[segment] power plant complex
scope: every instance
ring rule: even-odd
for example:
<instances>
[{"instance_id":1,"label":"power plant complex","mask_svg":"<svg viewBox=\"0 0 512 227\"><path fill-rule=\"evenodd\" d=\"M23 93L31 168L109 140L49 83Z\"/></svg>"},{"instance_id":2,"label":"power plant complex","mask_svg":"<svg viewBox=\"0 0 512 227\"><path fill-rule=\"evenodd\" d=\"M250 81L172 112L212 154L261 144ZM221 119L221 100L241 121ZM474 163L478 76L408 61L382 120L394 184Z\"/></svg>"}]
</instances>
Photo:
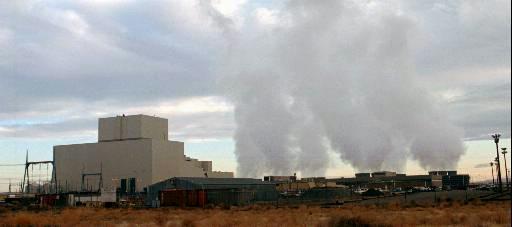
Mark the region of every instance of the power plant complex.
<instances>
[{"instance_id":1,"label":"power plant complex","mask_svg":"<svg viewBox=\"0 0 512 227\"><path fill-rule=\"evenodd\" d=\"M201 161L185 156L183 142L168 140L168 119L144 115L134 115L130 116L119 116L99 119L98 143L60 145L54 147L55 180L54 181L61 190L70 191L77 191L84 190L93 191L101 189L114 190L121 188L133 191L143 191L147 186L172 177L189 177L232 178L234 172L220 172L212 170L212 161Z\"/></svg>"},{"instance_id":2,"label":"power plant complex","mask_svg":"<svg viewBox=\"0 0 512 227\"><path fill-rule=\"evenodd\" d=\"M98 141L94 143L59 145L53 147L53 161L28 162L28 156L25 166L25 174L20 193L8 199L32 199L43 205L65 204L71 206L82 204L118 204L128 203L154 207L165 206L204 206L208 204L241 205L259 203L279 203L284 199L288 202L336 202L353 199L355 195L363 196L368 189L379 190L382 195L386 194L392 196L401 191L425 191L443 189L467 189L470 184L469 175L459 174L455 171L432 171L425 175L409 175L386 171L367 173L357 173L353 178L338 178L312 177L299 179L295 174L291 176L265 176L261 179L243 178L234 178L234 172L214 171L212 161L194 159L185 155L183 142L168 140L168 119L144 115L121 116L100 118L98 122ZM48 182L35 182L29 172L30 165L53 164L52 177Z\"/></svg>"}]
</instances>

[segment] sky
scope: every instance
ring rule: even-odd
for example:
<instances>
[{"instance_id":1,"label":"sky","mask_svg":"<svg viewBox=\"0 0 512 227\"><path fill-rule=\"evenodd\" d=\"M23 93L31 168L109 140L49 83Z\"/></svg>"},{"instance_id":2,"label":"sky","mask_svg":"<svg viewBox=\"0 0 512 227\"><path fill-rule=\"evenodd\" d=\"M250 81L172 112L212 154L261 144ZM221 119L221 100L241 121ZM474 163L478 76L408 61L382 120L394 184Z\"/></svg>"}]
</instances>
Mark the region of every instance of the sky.
<instances>
[{"instance_id":1,"label":"sky","mask_svg":"<svg viewBox=\"0 0 512 227\"><path fill-rule=\"evenodd\" d=\"M494 145L489 135L496 132L502 133L501 146L510 148L511 90L511 20L510 1L340 1L342 10L329 10L331 1L325 4L305 1L247 1L243 0L177 1L96 0L56 1L18 0L20 1L0 1L0 165L24 163L26 149L31 160L51 160L53 145L92 142L97 141L97 118L124 114L145 114L169 118L169 139L186 142L185 152L188 156L214 161L214 170L239 171L239 159L244 153L239 151L243 100L240 96L266 93L243 93L261 81L274 85L274 80L250 76L259 69L254 65L272 67L279 58L292 59L283 63L292 66L281 69L292 75L290 68L301 67L291 56L274 54L290 50L278 46L289 41L295 44L312 35L341 28L340 36L334 36L354 46L355 52L382 39L403 40L409 45L404 49L407 72L414 74L414 88L427 92L446 123L460 130L465 149L455 165L460 172L469 173L476 181L490 178L489 168L483 166L493 159ZM326 149L325 176L351 176L361 168L341 153ZM8 180L18 181L23 174L23 166L0 166L0 191L5 191ZM330 40L331 33L321 33L327 36L319 41L328 43L304 52L291 50L291 54L321 56L320 49L331 49L327 53L335 56L339 42ZM427 170L416 160L408 156L403 171L413 174L424 174ZM328 58L336 65L346 66L352 57L361 55L340 53L341 58ZM391 68L402 63L378 61L382 66ZM233 96L229 86L236 86L240 91ZM305 73L304 78L311 80L315 75ZM364 33L375 28L385 32ZM307 17L318 10L320 16ZM238 82L226 84L226 78ZM394 48L385 55L393 56ZM364 34L355 38L349 34ZM372 17L384 21L370 21Z\"/></svg>"}]
</instances>

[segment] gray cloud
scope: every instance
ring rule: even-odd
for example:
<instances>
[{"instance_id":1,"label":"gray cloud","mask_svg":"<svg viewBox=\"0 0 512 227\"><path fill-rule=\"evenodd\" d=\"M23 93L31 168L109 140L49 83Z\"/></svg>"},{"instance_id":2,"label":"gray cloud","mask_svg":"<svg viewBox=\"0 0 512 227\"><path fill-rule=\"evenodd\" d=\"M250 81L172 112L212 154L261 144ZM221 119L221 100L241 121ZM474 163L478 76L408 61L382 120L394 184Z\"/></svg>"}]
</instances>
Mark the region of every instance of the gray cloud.
<instances>
[{"instance_id":1,"label":"gray cloud","mask_svg":"<svg viewBox=\"0 0 512 227\"><path fill-rule=\"evenodd\" d=\"M416 49L416 55L419 71L429 76L433 73L458 68L489 66L497 66L510 65L511 34L510 29L510 1L498 0L496 1L412 1L404 1L405 6L414 13L408 14L417 20L422 34L420 40L425 43L421 47Z\"/></svg>"},{"instance_id":2,"label":"gray cloud","mask_svg":"<svg viewBox=\"0 0 512 227\"><path fill-rule=\"evenodd\" d=\"M499 83L485 84L474 86L466 87L464 95L460 96L449 102L449 110L451 114L452 121L458 125L465 128L465 137L469 140L490 139L489 135L497 132L502 134L504 138L510 138L511 122L511 106L510 102L511 98L510 92L512 88L511 87L510 81L498 82Z\"/></svg>"},{"instance_id":3,"label":"gray cloud","mask_svg":"<svg viewBox=\"0 0 512 227\"><path fill-rule=\"evenodd\" d=\"M215 79L210 70L215 54L207 33L202 36L195 36L182 27L177 18L163 16L185 9L176 7L172 9L173 4L161 2L141 6L135 5L122 8L130 14L118 12L108 15L75 5L63 4L59 6L40 2L25 1L17 4L3 3L4 7L0 11L0 27L9 32L10 36L2 51L7 57L1 61L0 67L2 95L0 99L3 113L15 113L27 111L27 107L35 106L57 100L67 100L89 103L105 100L114 100L126 103L140 104L144 102L185 96L212 95L215 91ZM154 17L150 14L153 10L157 12ZM145 18L135 20L128 18Z\"/></svg>"},{"instance_id":4,"label":"gray cloud","mask_svg":"<svg viewBox=\"0 0 512 227\"><path fill-rule=\"evenodd\" d=\"M191 140L201 140L224 139L231 138L234 127L232 117L232 113L219 112L215 113L205 113L177 114L163 114L157 116L162 117L169 118L169 138L172 140L186 141ZM97 117L91 114L86 117L77 119L70 119L56 122L30 123L17 123L0 125L0 138L8 139L9 138L40 138L44 139L61 138L70 138L74 137L81 138L86 138L92 142L96 140L97 136ZM117 113L110 113L105 116L115 116ZM138 111L128 114L137 114L143 111Z\"/></svg>"},{"instance_id":5,"label":"gray cloud","mask_svg":"<svg viewBox=\"0 0 512 227\"><path fill-rule=\"evenodd\" d=\"M93 136L97 127L97 120L93 119L74 119L60 122L36 123L28 123L19 124L21 123L0 126L0 137L5 138L55 138L67 136L71 135L75 136L84 137L89 137Z\"/></svg>"},{"instance_id":6,"label":"gray cloud","mask_svg":"<svg viewBox=\"0 0 512 227\"><path fill-rule=\"evenodd\" d=\"M234 126L233 118L241 117L239 111L247 111L247 117L259 112L274 122L278 122L283 126L267 139L276 144L289 139L294 145L293 153L297 147L312 150L329 148L317 137L310 143L296 142L319 136L326 130L338 133L334 125L327 125L330 129L315 123L321 121L317 116L333 116L348 114L340 109L333 112L323 110L315 114L308 112L311 97L330 102L319 94L330 92L329 97L346 95L347 91L335 90L337 84L329 84L320 93L317 89L320 85L314 80L300 87L289 87L288 76L273 78L283 72L268 65L280 65L290 71L301 69L305 73L328 75L341 68L355 65L374 48L380 47L373 40L390 43L388 52L402 48L396 40L404 38L408 43L408 58L420 81L418 90L437 93L460 91L461 96L444 100L434 97L436 111L445 112L450 117L449 122L463 128L466 139L484 139L488 133L498 131L510 138L510 42L510 1L425 1L369 2L362 11L369 13L377 11L400 12L399 18L387 17L380 21L372 21L369 26L360 20L353 20L359 13L348 10L341 14L325 3L311 2L305 4L290 2L290 12L281 5L249 4L240 11L245 22L236 21L231 17L224 15L207 2L193 1L159 1L96 5L88 1L60 2L59 1L0 1L0 127L9 129L0 133L0 138L6 140L13 137L30 136L43 138L72 136L90 132L96 127L94 122L98 116L112 115L130 112L130 107L138 107L137 111L160 115L157 107L163 102L191 97L221 95L221 91L265 87L268 112L257 108L263 101L250 96L234 97L248 106L245 110L235 109L235 113L203 112L178 115L166 113L178 138L210 138L231 136ZM244 86L233 86L218 78L226 63L223 59L226 53L243 51L245 47L254 52L252 57L230 61L242 63L242 73L256 72L268 76L262 79L253 75L236 79ZM272 34L286 31L286 26L293 26L286 14L301 14L316 9L317 17L295 17L303 26L290 32L291 42L280 42ZM263 25L254 14L255 7L274 7L279 25ZM315 154L318 159L313 160L310 153L302 153L297 160L310 160L301 164L310 171L327 158L323 153ZM386 110L386 102L378 97L380 89L356 96L377 96L374 111ZM284 109L278 105L291 100L276 94L287 92L297 95L292 109ZM312 68L300 67L311 63L299 60L301 53L315 59L325 59ZM332 26L337 20L321 22L324 15L354 22L340 27ZM371 79L353 85L350 80L337 82L350 86L369 86L377 81ZM276 161L286 159L290 153L268 150ZM341 49L343 54L335 56L314 55L331 49ZM327 60L344 56L356 56L346 58L333 68L327 68L334 63ZM322 43L334 43L351 40L350 45L327 46ZM276 47L283 52L275 58L267 58ZM408 158L396 153L388 153L389 157L399 160ZM392 59L386 62L374 62L374 67L396 63ZM251 43L234 43L233 40L257 40ZM246 125L253 133L261 133L251 125ZM378 143L402 143L398 141L382 140ZM253 124L273 124L266 121L254 121ZM359 4L353 0L336 4ZM347 32L340 36L342 29L364 32ZM293 62L283 57L295 54ZM413 102L409 102L411 110L419 107ZM372 135L385 132L368 129ZM294 138L283 138L286 133L294 134ZM379 24L392 26L379 30ZM18 122L36 122L28 126ZM373 69L363 69L371 75ZM226 34L231 38L227 41L223 39ZM316 43L302 40L321 40ZM263 158L251 156L247 160ZM1 123L14 121L20 124ZM291 124L298 121L304 124ZM260 143L264 141L245 141Z\"/></svg>"}]
</instances>

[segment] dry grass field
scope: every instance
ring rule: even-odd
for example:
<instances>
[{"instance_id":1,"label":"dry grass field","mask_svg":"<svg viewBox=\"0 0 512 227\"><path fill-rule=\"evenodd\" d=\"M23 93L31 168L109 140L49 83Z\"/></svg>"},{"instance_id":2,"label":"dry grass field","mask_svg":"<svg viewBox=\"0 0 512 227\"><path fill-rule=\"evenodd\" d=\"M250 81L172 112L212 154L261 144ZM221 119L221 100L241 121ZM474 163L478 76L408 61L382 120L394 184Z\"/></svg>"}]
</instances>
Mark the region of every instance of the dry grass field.
<instances>
[{"instance_id":1,"label":"dry grass field","mask_svg":"<svg viewBox=\"0 0 512 227\"><path fill-rule=\"evenodd\" d=\"M370 205L345 205L338 208L327 208L302 206L290 208L276 208L269 206L258 206L224 209L219 208L205 209L178 209L170 208L148 209L111 209L89 208L69 208L57 210L33 211L8 211L4 209L0 213L0 226L447 226L511 226L510 214L511 210L510 201L481 203L477 201L466 205L462 205L456 202L444 202L436 206L425 207L412 204L403 205L389 204L380 206Z\"/></svg>"}]
</instances>

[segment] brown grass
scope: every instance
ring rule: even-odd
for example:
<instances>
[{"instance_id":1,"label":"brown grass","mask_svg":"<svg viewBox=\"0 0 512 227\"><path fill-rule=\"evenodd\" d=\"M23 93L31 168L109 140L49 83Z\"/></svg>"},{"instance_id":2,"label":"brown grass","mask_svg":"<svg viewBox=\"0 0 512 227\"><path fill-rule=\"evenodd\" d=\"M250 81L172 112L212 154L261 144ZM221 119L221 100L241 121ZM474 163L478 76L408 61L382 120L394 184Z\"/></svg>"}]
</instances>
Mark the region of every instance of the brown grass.
<instances>
[{"instance_id":1,"label":"brown grass","mask_svg":"<svg viewBox=\"0 0 512 227\"><path fill-rule=\"evenodd\" d=\"M162 208L156 209L112 209L90 208L68 208L60 210L50 210L38 212L32 211L9 211L0 213L0 226L438 226L442 225L461 226L511 226L510 214L511 210L510 201L502 202L461 204L451 201L447 201L435 206L424 207L418 206L393 204L381 205L345 205L339 208L327 208L300 206L291 208L276 208L269 206L255 206L239 208L187 209Z\"/></svg>"}]
</instances>

